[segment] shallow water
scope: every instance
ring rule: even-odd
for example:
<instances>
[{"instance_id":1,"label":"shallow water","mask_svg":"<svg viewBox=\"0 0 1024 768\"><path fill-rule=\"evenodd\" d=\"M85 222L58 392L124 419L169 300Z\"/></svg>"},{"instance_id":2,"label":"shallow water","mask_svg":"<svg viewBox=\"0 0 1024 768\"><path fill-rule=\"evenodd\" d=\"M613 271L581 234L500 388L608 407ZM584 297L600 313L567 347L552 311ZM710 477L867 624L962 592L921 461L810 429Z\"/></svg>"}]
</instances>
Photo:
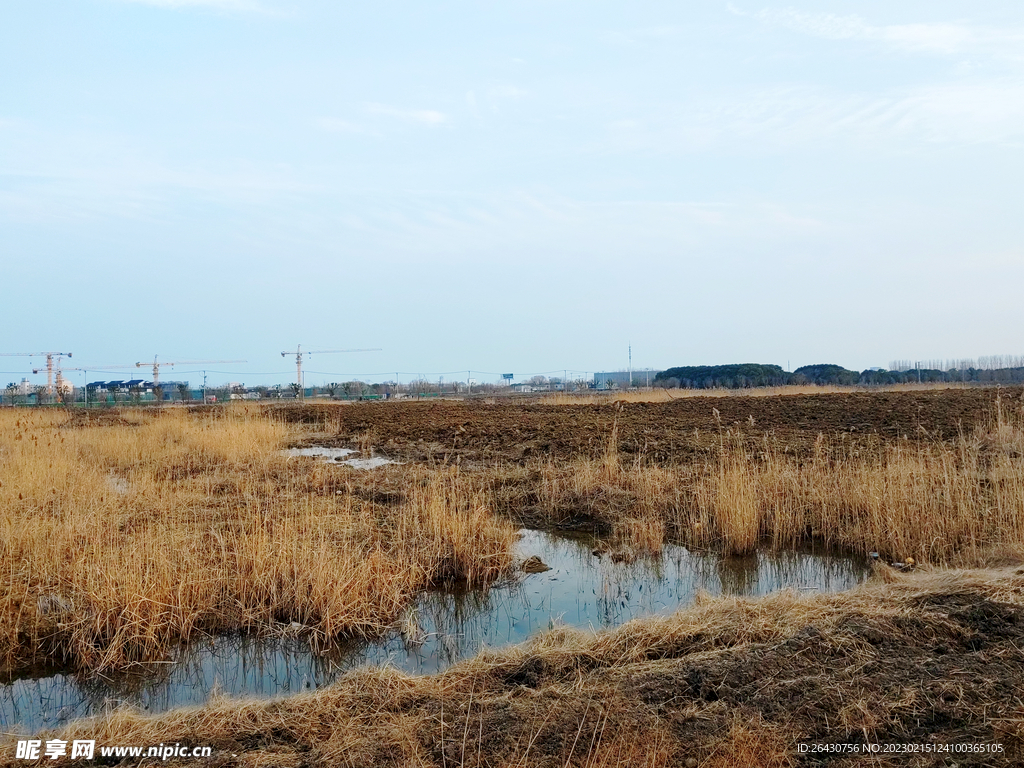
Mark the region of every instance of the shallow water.
<instances>
[{"instance_id":1,"label":"shallow water","mask_svg":"<svg viewBox=\"0 0 1024 768\"><path fill-rule=\"evenodd\" d=\"M301 456L323 458L329 460L339 460L358 452L354 449L319 446L311 446L313 447L287 449L283 451L284 455L291 457L299 457Z\"/></svg>"},{"instance_id":2,"label":"shallow water","mask_svg":"<svg viewBox=\"0 0 1024 768\"><path fill-rule=\"evenodd\" d=\"M345 458L359 452L353 449L316 446L304 448L294 448L285 450L284 454L291 457L304 456L321 458L330 462L358 469L373 469L383 466L400 463L383 457L355 458Z\"/></svg>"},{"instance_id":3,"label":"shallow water","mask_svg":"<svg viewBox=\"0 0 1024 768\"><path fill-rule=\"evenodd\" d=\"M397 631L375 643L354 642L325 656L314 655L300 634L266 638L231 635L189 644L171 664L154 665L144 674L111 677L56 675L12 680L0 686L0 730L32 732L128 703L150 713L205 702L214 690L230 696L269 697L312 690L328 684L348 670L366 664L387 664L416 673L436 672L487 647L517 643L558 624L597 629L613 627L640 616L669 613L692 602L697 592L755 596L787 587L808 592L845 590L864 580L869 570L864 560L809 550L730 558L668 545L662 558L619 565L592 555L593 541L586 536L570 537L537 531L524 531L519 550L523 556L538 555L552 570L520 577L513 583L489 589L464 592L433 592L423 596L404 622L406 637Z\"/></svg>"}]
</instances>

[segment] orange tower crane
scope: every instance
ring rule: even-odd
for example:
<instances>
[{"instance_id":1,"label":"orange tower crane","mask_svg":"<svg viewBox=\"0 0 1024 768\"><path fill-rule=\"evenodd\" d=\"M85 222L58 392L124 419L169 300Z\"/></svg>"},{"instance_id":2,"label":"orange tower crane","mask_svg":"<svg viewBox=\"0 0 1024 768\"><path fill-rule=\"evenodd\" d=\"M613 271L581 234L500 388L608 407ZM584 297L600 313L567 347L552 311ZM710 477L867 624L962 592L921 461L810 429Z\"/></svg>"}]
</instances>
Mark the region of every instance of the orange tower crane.
<instances>
[{"instance_id":1,"label":"orange tower crane","mask_svg":"<svg viewBox=\"0 0 1024 768\"><path fill-rule=\"evenodd\" d=\"M301 351L301 345L298 345L294 353L289 351L281 352L282 357L291 354L295 354L295 358L297 370L298 399L304 399L304 386L302 370L303 355L320 354L347 353L364 352L372 352L381 351L381 348L355 349L325 350Z\"/></svg>"}]
</instances>

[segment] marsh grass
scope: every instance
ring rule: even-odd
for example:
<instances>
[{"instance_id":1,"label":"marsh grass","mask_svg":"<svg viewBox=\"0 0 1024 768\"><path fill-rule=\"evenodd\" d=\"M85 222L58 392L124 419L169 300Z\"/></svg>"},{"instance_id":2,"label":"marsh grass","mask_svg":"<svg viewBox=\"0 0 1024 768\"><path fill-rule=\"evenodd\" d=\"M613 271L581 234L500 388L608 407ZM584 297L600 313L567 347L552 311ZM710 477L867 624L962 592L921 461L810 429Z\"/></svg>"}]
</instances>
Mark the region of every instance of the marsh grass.
<instances>
[{"instance_id":1,"label":"marsh grass","mask_svg":"<svg viewBox=\"0 0 1024 768\"><path fill-rule=\"evenodd\" d=\"M702 462L669 468L646 462L642 453L625 463L615 450L613 438L604 457L563 463L547 462L530 467L497 469L491 482L497 506L509 511L529 505L555 524L578 517L590 518L613 530L616 538L643 551L660 551L659 537L666 533L690 546L713 547L730 554L746 554L761 546L784 548L809 540L866 554L874 550L891 559L954 565L975 560L987 549L1024 546L1024 409L1016 402L998 402L990 423L948 442L879 441L851 443L844 438L819 436L811 456L794 456L772 435L752 435L751 430L721 429L713 456Z\"/></svg>"},{"instance_id":2,"label":"marsh grass","mask_svg":"<svg viewBox=\"0 0 1024 768\"><path fill-rule=\"evenodd\" d=\"M420 589L447 582L481 584L509 574L515 567L515 527L505 520L524 513L553 525L595 522L609 549L623 559L658 555L666 538L741 555L762 546L787 548L808 540L863 553L878 551L885 559L951 565L975 561L989 551L1024 547L1024 413L1020 402L998 402L990 423L949 442L859 441L821 435L811 455L794 456L772 435L756 435L753 425L718 429L716 449L695 463L661 467L640 453L627 461L618 451L617 427L612 427L603 456L572 461L468 468L411 464L358 473L309 458L285 458L280 451L323 425L287 425L257 407L241 405L189 413L183 409L124 410L95 420L56 410L0 412L0 666L46 662L86 669L114 669L165 657L176 644L207 634L235 630L270 632L297 621L314 646L327 647L340 637L377 635L392 626ZM369 452L376 437L367 433L360 441Z\"/></svg>"},{"instance_id":3,"label":"marsh grass","mask_svg":"<svg viewBox=\"0 0 1024 768\"><path fill-rule=\"evenodd\" d=\"M600 634L558 627L520 646L485 652L433 676L411 676L389 667L357 670L324 690L274 701L214 701L204 706L149 717L127 709L71 725L56 734L62 739L91 738L102 744L184 743L210 745L231 765L330 765L630 768L636 766L787 767L798 765L797 743L859 734L888 741L920 741L929 725L929 697L942 693L946 703L932 702L950 718L947 733L962 738L967 732L1004 739L1008 752L1022 743L1021 709L990 681L977 681L956 663L957 653L943 655L943 676L919 675L920 668L936 669L935 643L964 648L978 633L962 623L981 610L1016 611L1024 605L1024 578L1015 567L993 570L923 572L874 581L845 594L805 596L783 591L760 599L703 597L675 615L638 620ZM905 681L866 677L868 665L915 664ZM998 643L998 630L988 637L991 653L972 656L1018 658L1009 642ZM696 670L714 679L718 695L704 697ZM14 764L13 748L0 752L0 765ZM977 609L951 615L948 602ZM886 659L895 649L906 655L899 662ZM767 654L780 666L761 669ZM801 706L786 708L784 704L799 695Z\"/></svg>"},{"instance_id":4,"label":"marsh grass","mask_svg":"<svg viewBox=\"0 0 1024 768\"><path fill-rule=\"evenodd\" d=\"M288 428L254 408L239 406L197 415L176 409L122 412L117 419L84 424L59 411L0 413L0 667L45 662L89 669L121 668L165 657L175 645L200 635L232 630L271 631L291 622L300 623L314 645L327 646L340 636L375 635L385 631L420 589L447 581L481 583L501 576L513 567L515 529L487 511L484 498L452 469L418 478L403 504L380 505L347 494L338 470L307 459L286 459L279 451L292 436Z\"/></svg>"}]
</instances>

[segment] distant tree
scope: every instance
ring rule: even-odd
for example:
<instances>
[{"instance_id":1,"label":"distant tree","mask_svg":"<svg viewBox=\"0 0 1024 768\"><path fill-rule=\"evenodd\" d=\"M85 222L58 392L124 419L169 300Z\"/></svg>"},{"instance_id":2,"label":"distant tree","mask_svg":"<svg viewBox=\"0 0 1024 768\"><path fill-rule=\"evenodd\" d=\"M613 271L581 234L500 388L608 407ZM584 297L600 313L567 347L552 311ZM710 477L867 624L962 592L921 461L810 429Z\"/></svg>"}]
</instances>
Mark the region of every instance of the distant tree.
<instances>
[{"instance_id":1,"label":"distant tree","mask_svg":"<svg viewBox=\"0 0 1024 768\"><path fill-rule=\"evenodd\" d=\"M289 387L296 398L299 396L300 390L300 385L297 383L290 383Z\"/></svg>"},{"instance_id":2,"label":"distant tree","mask_svg":"<svg viewBox=\"0 0 1024 768\"><path fill-rule=\"evenodd\" d=\"M140 386L136 385L129 388L129 393L133 404L137 405L140 403L143 389Z\"/></svg>"},{"instance_id":3,"label":"distant tree","mask_svg":"<svg viewBox=\"0 0 1024 768\"><path fill-rule=\"evenodd\" d=\"M331 382L326 385L325 388L329 395L331 399L335 399L337 393L340 388L340 384L336 382Z\"/></svg>"},{"instance_id":4,"label":"distant tree","mask_svg":"<svg viewBox=\"0 0 1024 768\"><path fill-rule=\"evenodd\" d=\"M13 381L6 386L5 390L9 404L15 404L18 391L18 386Z\"/></svg>"},{"instance_id":5,"label":"distant tree","mask_svg":"<svg viewBox=\"0 0 1024 768\"><path fill-rule=\"evenodd\" d=\"M845 385L851 385L856 384L861 375L856 372L846 369L841 366L833 364L816 364L799 367L793 373L793 377L802 376L809 382L814 384Z\"/></svg>"},{"instance_id":6,"label":"distant tree","mask_svg":"<svg viewBox=\"0 0 1024 768\"><path fill-rule=\"evenodd\" d=\"M776 386L788 383L789 375L780 366L748 363L711 366L686 366L667 369L655 375L655 383L668 379L677 379L682 387L693 388L704 388L721 387L732 388L747 387Z\"/></svg>"},{"instance_id":7,"label":"distant tree","mask_svg":"<svg viewBox=\"0 0 1024 768\"><path fill-rule=\"evenodd\" d=\"M153 393L155 398L158 404L163 402L164 396L164 392L163 387L159 385L155 385L153 389Z\"/></svg>"},{"instance_id":8,"label":"distant tree","mask_svg":"<svg viewBox=\"0 0 1024 768\"><path fill-rule=\"evenodd\" d=\"M45 387L41 385L38 385L34 387L33 391L36 397L36 405L44 404L48 402L47 396L47 392Z\"/></svg>"},{"instance_id":9,"label":"distant tree","mask_svg":"<svg viewBox=\"0 0 1024 768\"><path fill-rule=\"evenodd\" d=\"M179 395L179 397L182 402L186 402L191 400L191 392L189 384L186 382L180 382L176 385Z\"/></svg>"},{"instance_id":10,"label":"distant tree","mask_svg":"<svg viewBox=\"0 0 1024 768\"><path fill-rule=\"evenodd\" d=\"M527 383L533 386L541 386L547 384L548 380L545 376L541 375L535 375L529 379Z\"/></svg>"},{"instance_id":11,"label":"distant tree","mask_svg":"<svg viewBox=\"0 0 1024 768\"><path fill-rule=\"evenodd\" d=\"M367 386L364 382L356 380L344 382L341 387L347 399L354 397L360 396L367 392Z\"/></svg>"}]
</instances>

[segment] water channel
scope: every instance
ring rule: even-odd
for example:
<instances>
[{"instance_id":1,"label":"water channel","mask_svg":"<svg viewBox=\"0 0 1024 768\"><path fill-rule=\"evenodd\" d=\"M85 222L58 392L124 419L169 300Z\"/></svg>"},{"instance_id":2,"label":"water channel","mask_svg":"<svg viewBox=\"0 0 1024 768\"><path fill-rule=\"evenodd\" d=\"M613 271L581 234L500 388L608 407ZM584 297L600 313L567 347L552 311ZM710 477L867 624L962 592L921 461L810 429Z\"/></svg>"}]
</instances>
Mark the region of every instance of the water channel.
<instances>
[{"instance_id":1,"label":"water channel","mask_svg":"<svg viewBox=\"0 0 1024 768\"><path fill-rule=\"evenodd\" d=\"M321 688L357 666L389 664L414 673L433 673L481 650L516 643L558 624L597 630L614 627L641 616L670 613L691 603L700 589L715 594L757 596L788 587L803 592L842 591L866 579L869 566L861 559L807 549L730 559L669 544L661 558L620 564L592 554L594 542L590 538L524 530L519 552L524 556L538 555L551 570L525 575L506 585L468 592L433 592L423 595L411 612L404 637L399 630L375 642L354 642L325 656L315 655L301 635L263 638L233 635L215 637L183 647L170 663L154 665L143 674L114 676L55 674L0 680L0 727L1 731L32 733L127 704L152 713L205 702L214 690L231 697L273 697Z\"/></svg>"}]
</instances>

